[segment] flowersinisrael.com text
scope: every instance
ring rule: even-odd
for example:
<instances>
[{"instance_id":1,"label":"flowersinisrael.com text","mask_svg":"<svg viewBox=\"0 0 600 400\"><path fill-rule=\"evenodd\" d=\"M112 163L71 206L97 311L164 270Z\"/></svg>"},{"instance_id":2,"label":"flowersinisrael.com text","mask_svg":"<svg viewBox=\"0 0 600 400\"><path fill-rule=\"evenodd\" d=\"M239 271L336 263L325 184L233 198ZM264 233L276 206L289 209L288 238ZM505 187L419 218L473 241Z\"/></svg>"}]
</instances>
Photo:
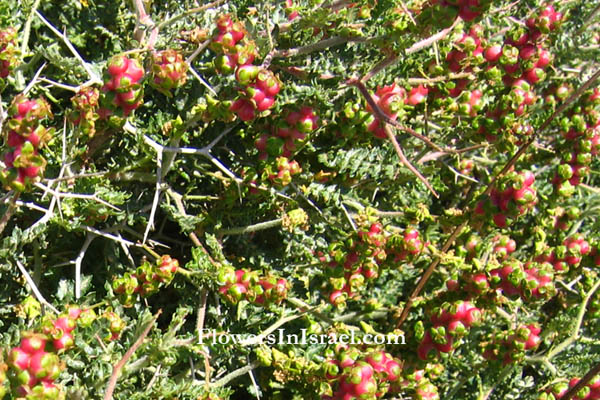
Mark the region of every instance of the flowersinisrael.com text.
<instances>
[{"instance_id":1,"label":"flowersinisrael.com text","mask_svg":"<svg viewBox=\"0 0 600 400\"><path fill-rule=\"evenodd\" d=\"M236 345L281 345L292 344L296 345L319 344L331 344L354 345L362 344L369 345L394 345L405 344L405 338L404 334L378 334L364 333L353 330L348 333L342 333L316 334L308 333L307 329L301 329L299 333L286 333L283 328L271 333L258 335L254 334L231 334L224 332L218 332L213 329L203 329L202 335L199 339L199 344L225 345L229 344Z\"/></svg>"}]
</instances>

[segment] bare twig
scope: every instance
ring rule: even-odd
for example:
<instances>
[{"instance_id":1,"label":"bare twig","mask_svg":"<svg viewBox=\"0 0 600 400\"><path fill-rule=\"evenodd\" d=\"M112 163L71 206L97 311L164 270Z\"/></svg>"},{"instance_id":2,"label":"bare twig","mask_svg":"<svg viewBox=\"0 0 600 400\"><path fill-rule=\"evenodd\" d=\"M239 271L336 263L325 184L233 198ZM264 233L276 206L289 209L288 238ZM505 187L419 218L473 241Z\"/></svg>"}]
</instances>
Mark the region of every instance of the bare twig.
<instances>
[{"instance_id":1,"label":"bare twig","mask_svg":"<svg viewBox=\"0 0 600 400\"><path fill-rule=\"evenodd\" d=\"M75 296L78 300L81 296L81 268L83 259L88 248L91 243L96 236L96 235L88 233L85 241L78 255L75 260Z\"/></svg>"},{"instance_id":2,"label":"bare twig","mask_svg":"<svg viewBox=\"0 0 600 400\"><path fill-rule=\"evenodd\" d=\"M257 360L245 366L234 371L233 371L217 381L216 381L209 386L215 388L224 386L236 378L242 376L246 374L250 371L260 366L260 364Z\"/></svg>"},{"instance_id":3,"label":"bare twig","mask_svg":"<svg viewBox=\"0 0 600 400\"><path fill-rule=\"evenodd\" d=\"M355 78L346 82L350 85L356 86L372 108L376 116L383 125L383 127L395 150L400 160L418 179L422 181L435 197L439 197L439 196L425 177L409 162L389 126L390 124L395 125L397 124L384 114L375 102L363 83ZM442 150L442 149L435 145L436 150ZM401 127L405 131L410 128ZM428 138L426 142L431 143Z\"/></svg>"},{"instance_id":4,"label":"bare twig","mask_svg":"<svg viewBox=\"0 0 600 400\"><path fill-rule=\"evenodd\" d=\"M35 10L35 13L42 22L57 36L61 39L75 57L80 63L86 71L90 79L94 83L102 83L102 80L95 73L91 68L89 64L85 61L83 59L72 44L66 35L57 30L50 22L48 22L45 18L39 11Z\"/></svg>"},{"instance_id":5,"label":"bare twig","mask_svg":"<svg viewBox=\"0 0 600 400\"><path fill-rule=\"evenodd\" d=\"M44 298L31 277L25 268L20 261L16 260L16 263L19 269L24 276L30 288L33 292L38 301L46 306L58 315L59 311L53 306Z\"/></svg>"},{"instance_id":6,"label":"bare twig","mask_svg":"<svg viewBox=\"0 0 600 400\"><path fill-rule=\"evenodd\" d=\"M142 344L145 338L162 312L160 308L155 316L151 320L135 342L128 350L119 362L113 367L113 371L111 376L104 396L104 400L109 400L111 399L121 370L125 365L129 359Z\"/></svg>"},{"instance_id":7,"label":"bare twig","mask_svg":"<svg viewBox=\"0 0 600 400\"><path fill-rule=\"evenodd\" d=\"M3 232L8 222L14 213L16 209L17 201L20 195L20 192L15 192L12 196L9 201L8 207L6 211L0 220L0 235Z\"/></svg>"},{"instance_id":8,"label":"bare twig","mask_svg":"<svg viewBox=\"0 0 600 400\"><path fill-rule=\"evenodd\" d=\"M441 257L437 257L428 267L419 280L416 286L404 306L400 317L397 324L397 329L399 329L406 319L414 301L424 287L426 283L441 260ZM446 253L467 224L469 221L465 221L454 230L442 248L441 253Z\"/></svg>"},{"instance_id":9,"label":"bare twig","mask_svg":"<svg viewBox=\"0 0 600 400\"><path fill-rule=\"evenodd\" d=\"M255 232L280 226L282 223L282 218L280 218L273 220L259 223L247 226L223 229L216 231L217 234L222 235L238 235Z\"/></svg>"},{"instance_id":10,"label":"bare twig","mask_svg":"<svg viewBox=\"0 0 600 400\"><path fill-rule=\"evenodd\" d=\"M331 47L350 42L363 42L367 40L367 39L360 37L333 37L331 38L325 39L315 43L297 48L282 50L275 51L272 55L273 58L284 58L307 54L312 52L317 51L323 50Z\"/></svg>"},{"instance_id":11,"label":"bare twig","mask_svg":"<svg viewBox=\"0 0 600 400\"><path fill-rule=\"evenodd\" d=\"M414 44L405 50L403 54L408 55L414 53L424 48L428 47L447 36L449 32L451 32L460 20L458 17L451 26L421 41ZM398 55L391 55L386 58L376 65L361 79L361 82L366 82L374 76L386 68L396 63L400 56Z\"/></svg>"}]
</instances>

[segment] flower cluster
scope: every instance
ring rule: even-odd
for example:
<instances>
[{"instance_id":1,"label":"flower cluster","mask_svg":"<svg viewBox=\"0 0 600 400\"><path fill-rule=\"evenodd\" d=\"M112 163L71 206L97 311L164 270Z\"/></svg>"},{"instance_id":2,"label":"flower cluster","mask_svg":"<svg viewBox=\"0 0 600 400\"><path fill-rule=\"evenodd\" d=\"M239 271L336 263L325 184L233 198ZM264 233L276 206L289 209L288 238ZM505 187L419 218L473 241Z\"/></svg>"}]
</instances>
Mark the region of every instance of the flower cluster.
<instances>
[{"instance_id":1,"label":"flower cluster","mask_svg":"<svg viewBox=\"0 0 600 400\"><path fill-rule=\"evenodd\" d=\"M400 382L402 378L402 361L381 350L365 352L355 347L339 346L335 350L334 358L328 359L323 365L323 376L327 383L320 388L327 393L322 393L322 400L367 399L381 397Z\"/></svg>"},{"instance_id":2,"label":"flower cluster","mask_svg":"<svg viewBox=\"0 0 600 400\"><path fill-rule=\"evenodd\" d=\"M422 360L426 360L430 357L429 353L433 351L436 353L446 353L450 352L456 348L461 338L467 334L469 328L480 323L482 316L482 310L476 307L468 301L458 301L453 303L445 302L439 307L434 308L430 320L432 326L423 332L417 332L417 336L422 338L417 350L417 355Z\"/></svg>"},{"instance_id":3,"label":"flower cluster","mask_svg":"<svg viewBox=\"0 0 600 400\"><path fill-rule=\"evenodd\" d=\"M220 286L219 291L224 298L231 303L236 304L242 300L247 300L255 304L264 306L281 303L287 296L290 286L286 279L276 277L270 274L260 276L257 272L244 269L235 270L233 267L226 266L221 268L218 272L217 282Z\"/></svg>"},{"instance_id":4,"label":"flower cluster","mask_svg":"<svg viewBox=\"0 0 600 400\"><path fill-rule=\"evenodd\" d=\"M151 67L152 75L150 82L151 85L162 93L169 97L173 97L171 91L184 85L187 80L187 73L188 67L181 54L177 51L173 49L168 49L157 53L153 54Z\"/></svg>"},{"instance_id":5,"label":"flower cluster","mask_svg":"<svg viewBox=\"0 0 600 400\"><path fill-rule=\"evenodd\" d=\"M102 91L104 95L101 99L101 104L104 109L101 115L110 115L116 112L122 113L122 115L127 116L133 111L141 106L143 99L143 91L142 82L145 73L143 68L139 61L123 55L116 55L109 61L105 78L105 82Z\"/></svg>"},{"instance_id":6,"label":"flower cluster","mask_svg":"<svg viewBox=\"0 0 600 400\"><path fill-rule=\"evenodd\" d=\"M24 191L34 182L42 176L47 161L39 154L39 148L44 145L51 135L52 131L45 128L40 122L52 116L49 104L43 99L29 100L22 95L17 95L8 111L10 118L5 124L6 136L6 143L10 149L4 156L6 169L0 172L0 179L5 187L19 191Z\"/></svg>"},{"instance_id":7,"label":"flower cluster","mask_svg":"<svg viewBox=\"0 0 600 400\"><path fill-rule=\"evenodd\" d=\"M155 264L145 261L138 267L134 273L126 272L123 276L115 278L112 283L113 290L118 296L119 300L125 307L132 307L138 295L147 297L157 293L160 288L169 284L179 269L179 262L168 255L162 255Z\"/></svg>"},{"instance_id":8,"label":"flower cluster","mask_svg":"<svg viewBox=\"0 0 600 400\"><path fill-rule=\"evenodd\" d=\"M518 173L513 171L499 179L487 198L486 196L478 202L474 212L477 218L491 218L496 226L501 228L505 228L515 219L519 216L524 214L536 204L537 200L535 188L533 186L535 179L534 175L529 171L525 171Z\"/></svg>"}]
</instances>

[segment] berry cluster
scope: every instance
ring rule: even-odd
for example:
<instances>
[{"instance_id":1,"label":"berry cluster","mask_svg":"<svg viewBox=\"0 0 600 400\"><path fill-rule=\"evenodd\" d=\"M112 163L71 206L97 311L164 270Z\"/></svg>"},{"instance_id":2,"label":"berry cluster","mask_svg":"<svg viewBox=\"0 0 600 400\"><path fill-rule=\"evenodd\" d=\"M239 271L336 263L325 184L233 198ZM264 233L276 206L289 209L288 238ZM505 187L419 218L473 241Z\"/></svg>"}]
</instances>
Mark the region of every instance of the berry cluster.
<instances>
[{"instance_id":1,"label":"berry cluster","mask_svg":"<svg viewBox=\"0 0 600 400\"><path fill-rule=\"evenodd\" d=\"M524 214L536 204L537 200L535 188L532 186L535 180L534 174L529 171L525 171L518 173L514 171L500 178L488 196L478 202L474 212L476 217L480 218L491 217L494 223L497 227L504 228L508 226L511 222L519 216Z\"/></svg>"},{"instance_id":2,"label":"berry cluster","mask_svg":"<svg viewBox=\"0 0 600 400\"><path fill-rule=\"evenodd\" d=\"M510 133L518 135L530 135L533 131L531 126L524 123L518 119L525 114L527 107L533 105L536 101L536 95L532 90L534 86L546 77L545 70L551 62L551 54L544 48L545 34L557 28L562 18L561 14L554 11L551 4L538 11L538 16L526 20L526 29L517 29L510 33L502 46L497 44L486 48L484 56L488 64L486 73L488 78L493 79L501 77L504 85L511 88L509 93L503 96L498 107L494 110L488 111L487 116L480 128L479 133L492 141L496 139L495 132L505 129ZM549 25L544 25L544 21L550 13L553 22Z\"/></svg>"},{"instance_id":3,"label":"berry cluster","mask_svg":"<svg viewBox=\"0 0 600 400\"><path fill-rule=\"evenodd\" d=\"M490 279L491 287L497 291L508 297L512 297L519 296L525 299L534 298L540 298L547 299L553 296L556 291L554 284L554 270L549 263L528 262L524 264L517 260L508 260L500 267L490 271Z\"/></svg>"},{"instance_id":4,"label":"berry cluster","mask_svg":"<svg viewBox=\"0 0 600 400\"><path fill-rule=\"evenodd\" d=\"M263 178L267 179L273 183L282 186L286 186L290 184L292 180L292 176L301 173L302 169L296 160L291 161L285 157L277 157L275 161L275 165L268 164L263 172Z\"/></svg>"},{"instance_id":5,"label":"berry cluster","mask_svg":"<svg viewBox=\"0 0 600 400\"><path fill-rule=\"evenodd\" d=\"M365 227L350 235L343 241L330 244L327 256L321 253L317 254L326 269L330 289L329 302L339 307L343 307L347 299L355 297L368 281L374 280L379 276L381 268L388 267L394 268L407 262L411 262L420 254L424 247L423 242L420 238L417 230L413 228L407 228L404 232L391 235L385 232L381 223L366 221Z\"/></svg>"},{"instance_id":6,"label":"berry cluster","mask_svg":"<svg viewBox=\"0 0 600 400\"><path fill-rule=\"evenodd\" d=\"M138 60L129 58L123 55L113 56L109 62L105 76L105 82L102 88L103 95L101 101L103 108L101 116L107 116L117 112L122 113L122 115L127 116L133 111L141 106L143 99L143 92L142 81L144 77L144 69Z\"/></svg>"},{"instance_id":7,"label":"berry cluster","mask_svg":"<svg viewBox=\"0 0 600 400\"><path fill-rule=\"evenodd\" d=\"M42 331L47 337L51 339L54 350L66 350L74 346L73 330L77 327L78 319L83 316L83 321L88 322L89 311L83 311L78 307L70 307L67 312L60 315L55 319L47 318L42 322Z\"/></svg>"},{"instance_id":8,"label":"berry cluster","mask_svg":"<svg viewBox=\"0 0 600 400\"><path fill-rule=\"evenodd\" d=\"M502 260L508 258L508 256L516 250L516 242L507 235L497 235L493 240L494 244L493 251L497 258Z\"/></svg>"},{"instance_id":9,"label":"berry cluster","mask_svg":"<svg viewBox=\"0 0 600 400\"><path fill-rule=\"evenodd\" d=\"M398 119L398 113L407 101L407 94L405 89L398 86L394 83L394 84L382 87L378 87L376 91L372 96L373 99L377 105L386 116L393 120ZM384 129L383 123L373 115L373 110L367 103L367 111L372 114L367 120L367 130L372 133L375 137L384 139L388 137Z\"/></svg>"},{"instance_id":10,"label":"berry cluster","mask_svg":"<svg viewBox=\"0 0 600 400\"><path fill-rule=\"evenodd\" d=\"M5 124L6 134L6 143L11 150L3 156L6 169L0 172L0 179L5 187L19 191L24 191L35 181L42 176L46 162L44 158L40 155L38 150L49 138L52 132L41 125L41 121L52 116L49 104L43 99L29 100L22 95L17 95L8 111L10 118Z\"/></svg>"},{"instance_id":11,"label":"berry cluster","mask_svg":"<svg viewBox=\"0 0 600 400\"><path fill-rule=\"evenodd\" d=\"M458 301L453 303L445 302L439 307L434 308L430 320L432 326L424 332L422 336L421 341L417 349L417 355L422 360L427 360L432 349L436 353L449 353L457 347L461 338L467 334L470 327L479 324L482 318L482 310L476 307L468 301Z\"/></svg>"},{"instance_id":12,"label":"berry cluster","mask_svg":"<svg viewBox=\"0 0 600 400\"><path fill-rule=\"evenodd\" d=\"M218 16L216 23L217 27L217 31L210 43L211 49L219 54L214 60L215 69L220 73L228 74L234 72L238 66L252 64L256 55L255 46L253 42L248 40L246 30L241 22L236 21L234 22L229 14Z\"/></svg>"},{"instance_id":13,"label":"berry cluster","mask_svg":"<svg viewBox=\"0 0 600 400\"><path fill-rule=\"evenodd\" d=\"M294 4L293 0L286 0L285 3L285 12L290 22L299 16L299 12L297 8Z\"/></svg>"},{"instance_id":14,"label":"berry cluster","mask_svg":"<svg viewBox=\"0 0 600 400\"><path fill-rule=\"evenodd\" d=\"M458 14L464 21L471 21L479 17L488 7L491 2L490 0L433 0L431 4L439 4L440 6L447 7L454 9Z\"/></svg>"},{"instance_id":15,"label":"berry cluster","mask_svg":"<svg viewBox=\"0 0 600 400\"><path fill-rule=\"evenodd\" d=\"M20 398L26 398L30 400L52 400L65 399L62 389L54 383L64 368L64 364L59 360L59 353L73 346L73 340L72 331L76 328L79 317L90 313L72 305L67 311L56 318L46 317L42 323L41 332L23 331L20 345L11 349L7 358L8 369L5 373L5 368L0 367L0 378L5 374L8 378L13 394ZM5 379L0 379L0 398L2 398L7 389L2 384ZM84 316L84 320L90 319Z\"/></svg>"},{"instance_id":16,"label":"berry cluster","mask_svg":"<svg viewBox=\"0 0 600 400\"><path fill-rule=\"evenodd\" d=\"M100 91L96 88L90 86L81 88L77 94L71 98L71 101L74 109L70 116L70 120L75 126L79 126L80 130L90 138L94 136L96 132L96 121L99 119L98 110L100 95Z\"/></svg>"},{"instance_id":17,"label":"berry cluster","mask_svg":"<svg viewBox=\"0 0 600 400\"><path fill-rule=\"evenodd\" d=\"M536 259L537 261L551 264L557 273L568 272L570 268L578 266L584 256L590 254L591 248L588 242L584 238L582 234L575 234L566 238L565 238L562 245L557 247L548 253L539 255Z\"/></svg>"},{"instance_id":18,"label":"berry cluster","mask_svg":"<svg viewBox=\"0 0 600 400\"><path fill-rule=\"evenodd\" d=\"M122 320L120 316L113 311L107 309L101 316L107 320L108 320L109 325L108 327L109 331L106 336L103 337L103 340L107 342L117 340L120 336L123 330L125 329L126 325L125 321Z\"/></svg>"},{"instance_id":19,"label":"berry cluster","mask_svg":"<svg viewBox=\"0 0 600 400\"><path fill-rule=\"evenodd\" d=\"M325 400L372 399L382 397L401 382L402 362L388 353L378 350L365 353L355 347L345 347L341 346L336 349L335 358L327 360L323 365L323 375L326 380L325 389L328 393L321 396Z\"/></svg>"},{"instance_id":20,"label":"berry cluster","mask_svg":"<svg viewBox=\"0 0 600 400\"><path fill-rule=\"evenodd\" d=\"M276 156L290 157L300 143L306 139L306 135L311 133L317 129L318 118L311 107L304 106L298 111L291 111L287 113L283 121L277 124L273 129L272 135L264 134L259 137L255 142L255 147L259 152L259 159L266 160L269 156L278 157Z\"/></svg>"},{"instance_id":21,"label":"berry cluster","mask_svg":"<svg viewBox=\"0 0 600 400\"><path fill-rule=\"evenodd\" d=\"M0 31L0 78L3 80L7 78L16 66L19 60L18 57L20 53L16 42L17 36L17 31L13 28L7 28ZM3 89L4 83L0 84L0 89Z\"/></svg>"},{"instance_id":22,"label":"berry cluster","mask_svg":"<svg viewBox=\"0 0 600 400\"><path fill-rule=\"evenodd\" d=\"M118 296L120 302L126 307L131 307L135 303L137 296L147 297L157 293L161 286L167 286L172 280L175 274L179 269L179 262L168 255L164 255L159 258L155 264L145 261L137 268L135 273L126 272L124 275L113 280L112 287L114 291Z\"/></svg>"},{"instance_id":23,"label":"berry cluster","mask_svg":"<svg viewBox=\"0 0 600 400\"><path fill-rule=\"evenodd\" d=\"M223 297L232 304L236 304L242 300L246 300L258 305L267 306L271 304L279 304L285 299L290 288L290 285L286 279L276 277L272 275L266 275L260 276L257 272L244 269L240 269L236 270L232 267L227 266L222 268L218 271L217 282L220 286L219 291Z\"/></svg>"},{"instance_id":24,"label":"berry cluster","mask_svg":"<svg viewBox=\"0 0 600 400\"><path fill-rule=\"evenodd\" d=\"M484 344L483 349L483 357L489 360L501 360L504 365L521 361L524 357L527 350L535 349L540 344L541 340L540 336L541 328L534 324L530 324L521 326L515 329L511 329L492 334L488 343Z\"/></svg>"},{"instance_id":25,"label":"berry cluster","mask_svg":"<svg viewBox=\"0 0 600 400\"><path fill-rule=\"evenodd\" d=\"M446 285L449 292L458 292L459 290L463 292L467 295L467 299L479 298L488 292L490 285L488 277L485 272L466 272L459 276L455 276L447 280Z\"/></svg>"},{"instance_id":26,"label":"berry cluster","mask_svg":"<svg viewBox=\"0 0 600 400\"><path fill-rule=\"evenodd\" d=\"M151 67L152 75L150 82L151 85L162 93L169 97L172 97L172 90L183 86L187 80L187 73L188 67L181 54L177 51L173 49L168 49L157 53L153 54Z\"/></svg>"},{"instance_id":27,"label":"berry cluster","mask_svg":"<svg viewBox=\"0 0 600 400\"><path fill-rule=\"evenodd\" d=\"M446 56L448 67L452 72L482 73L488 83L501 89L508 88L507 92L499 97L498 105L493 109L488 109L483 117L478 117L474 126L480 137L492 142L497 140L499 135L507 132L509 141L519 141L519 136L530 135L534 129L519 118L527 112L527 108L535 103L537 99L532 87L545 78L545 70L551 62L551 56L544 43L547 38L546 34L556 29L562 19L562 13L555 12L551 4L540 9L537 15L527 20L523 27L518 28L509 33L502 44L488 44L483 35L483 28L478 25L471 26L470 30L457 39L452 50ZM437 94L438 101L449 105L450 110L457 111L462 115L474 117L483 109L483 88L465 90L472 81L467 78L462 78L442 85L449 95L457 100L444 98L441 92ZM443 69L433 63L430 69L441 74Z\"/></svg>"},{"instance_id":28,"label":"berry cluster","mask_svg":"<svg viewBox=\"0 0 600 400\"><path fill-rule=\"evenodd\" d=\"M418 230L414 228L406 228L401 235L393 235L389 237L386 243L386 252L388 257L394 257L389 260L398 263L403 261L408 262L412 262L418 257L425 247L425 243L421 239Z\"/></svg>"},{"instance_id":29,"label":"berry cluster","mask_svg":"<svg viewBox=\"0 0 600 400\"><path fill-rule=\"evenodd\" d=\"M239 91L240 95L231 105L230 110L236 113L241 120L246 121L250 121L254 119L257 111L263 112L273 107L275 100L275 96L279 93L281 84L278 78L272 71L253 65L244 65L237 68L236 73L237 82L244 87Z\"/></svg>"},{"instance_id":30,"label":"berry cluster","mask_svg":"<svg viewBox=\"0 0 600 400\"><path fill-rule=\"evenodd\" d=\"M16 396L33 400L54 399L64 399L64 394L61 388L55 385L54 382L59 376L64 366L60 361L55 349L49 349L46 352L47 340L46 335L30 332L24 332L21 341L20 346L12 348L8 355L7 362L9 368L6 374L10 383L12 391Z\"/></svg>"},{"instance_id":31,"label":"berry cluster","mask_svg":"<svg viewBox=\"0 0 600 400\"><path fill-rule=\"evenodd\" d=\"M446 60L449 70L454 73L463 72L472 72L474 67L484 62L484 48L482 44L483 28L479 25L472 25L468 33L463 33L461 37L454 42L454 47L446 56ZM468 82L464 79L455 87L450 90L451 97L457 97L460 92Z\"/></svg>"},{"instance_id":32,"label":"berry cluster","mask_svg":"<svg viewBox=\"0 0 600 400\"><path fill-rule=\"evenodd\" d=\"M593 160L600 152L600 112L597 108L600 104L600 90L597 88L584 94L578 103L572 110L571 115L562 119L560 124L565 143L562 161L553 180L557 193L563 196L570 196L574 191L574 187L580 184L582 179L590 173L590 165Z\"/></svg>"},{"instance_id":33,"label":"berry cluster","mask_svg":"<svg viewBox=\"0 0 600 400\"><path fill-rule=\"evenodd\" d=\"M538 396L537 400L560 400L567 392L567 391L575 386L580 382L580 378L572 378L568 384L565 382L560 382L555 384L545 392ZM593 400L600 399L600 376L595 376L572 397L573 400Z\"/></svg>"}]
</instances>

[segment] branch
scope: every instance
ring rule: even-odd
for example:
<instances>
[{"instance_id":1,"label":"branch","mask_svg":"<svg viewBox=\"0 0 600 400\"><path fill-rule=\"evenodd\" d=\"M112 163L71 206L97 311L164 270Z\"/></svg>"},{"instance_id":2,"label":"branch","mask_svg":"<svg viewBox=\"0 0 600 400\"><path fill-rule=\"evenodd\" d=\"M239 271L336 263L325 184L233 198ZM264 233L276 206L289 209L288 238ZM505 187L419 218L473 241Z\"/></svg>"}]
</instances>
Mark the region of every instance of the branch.
<instances>
[{"instance_id":1,"label":"branch","mask_svg":"<svg viewBox=\"0 0 600 400\"><path fill-rule=\"evenodd\" d=\"M456 25L461 19L457 17L451 26L433 35L432 36L414 44L403 52L407 55L414 53L424 48L432 45L436 42L444 38ZM390 55L372 68L360 81L364 83L389 66L394 65L399 58L399 55Z\"/></svg>"},{"instance_id":2,"label":"branch","mask_svg":"<svg viewBox=\"0 0 600 400\"><path fill-rule=\"evenodd\" d=\"M54 312L58 315L59 311L54 307L44 298L39 290L35 284L33 280L20 261L16 260L16 263L19 269L24 276L26 281L33 292L38 301L48 307Z\"/></svg>"},{"instance_id":3,"label":"branch","mask_svg":"<svg viewBox=\"0 0 600 400\"><path fill-rule=\"evenodd\" d=\"M282 50L275 51L272 55L273 58L284 58L307 54L312 52L326 49L331 47L350 42L363 42L367 40L366 38L356 37L334 37L325 39L315 43L297 48Z\"/></svg>"},{"instance_id":4,"label":"branch","mask_svg":"<svg viewBox=\"0 0 600 400\"><path fill-rule=\"evenodd\" d=\"M373 110L377 118L384 124L383 127L395 150L400 160L418 179L422 181L435 197L439 197L439 196L425 177L408 161L394 135L389 127L389 124L396 126L405 131L414 133L428 144L433 144L429 140L413 131L412 129L403 127L398 123L389 118L379 107L375 102L363 83L355 79L351 79L346 83L357 87ZM434 145L437 151L442 149Z\"/></svg>"},{"instance_id":5,"label":"branch","mask_svg":"<svg viewBox=\"0 0 600 400\"><path fill-rule=\"evenodd\" d=\"M251 225L242 227L238 227L226 229L217 230L216 233L222 235L237 235L249 233L272 228L282 225L282 217L274 220L263 222Z\"/></svg>"},{"instance_id":6,"label":"branch","mask_svg":"<svg viewBox=\"0 0 600 400\"><path fill-rule=\"evenodd\" d=\"M441 260L441 254L433 261L421 277L406 303L403 309L396 328L399 329L408 316L408 314L416 297L418 296L435 269ZM444 245L441 251L442 254L447 252L469 221L465 221L455 229Z\"/></svg>"},{"instance_id":7,"label":"branch","mask_svg":"<svg viewBox=\"0 0 600 400\"><path fill-rule=\"evenodd\" d=\"M597 363L592 369L588 371L584 377L580 379L578 383L567 391L560 399L563 400L569 400L573 398L579 390L583 388L590 380L600 373L600 363Z\"/></svg>"},{"instance_id":8,"label":"branch","mask_svg":"<svg viewBox=\"0 0 600 400\"><path fill-rule=\"evenodd\" d=\"M254 361L246 366L238 369L232 372L210 385L213 388L221 387L224 386L236 378L242 376L256 368L260 366L259 361Z\"/></svg>"},{"instance_id":9,"label":"branch","mask_svg":"<svg viewBox=\"0 0 600 400\"><path fill-rule=\"evenodd\" d=\"M17 201L20 195L20 192L15 192L11 198L10 198L8 206L6 211L0 220L0 235L3 232L8 222L14 213L16 209Z\"/></svg>"},{"instance_id":10,"label":"branch","mask_svg":"<svg viewBox=\"0 0 600 400\"><path fill-rule=\"evenodd\" d=\"M121 369L123 368L129 359L141 345L156 321L162 312L160 308L158 311L138 338L125 354L121 360L113 367L113 371L111 376L104 396L104 400L111 400Z\"/></svg>"},{"instance_id":11,"label":"branch","mask_svg":"<svg viewBox=\"0 0 600 400\"><path fill-rule=\"evenodd\" d=\"M90 79L93 83L97 83L101 84L102 80L97 76L91 68L89 64L85 61L83 59L69 40L67 36L56 29L51 23L47 21L44 17L39 11L35 10L35 13L46 26L56 35L62 40L69 49L75 57L81 64L86 71Z\"/></svg>"}]
</instances>

